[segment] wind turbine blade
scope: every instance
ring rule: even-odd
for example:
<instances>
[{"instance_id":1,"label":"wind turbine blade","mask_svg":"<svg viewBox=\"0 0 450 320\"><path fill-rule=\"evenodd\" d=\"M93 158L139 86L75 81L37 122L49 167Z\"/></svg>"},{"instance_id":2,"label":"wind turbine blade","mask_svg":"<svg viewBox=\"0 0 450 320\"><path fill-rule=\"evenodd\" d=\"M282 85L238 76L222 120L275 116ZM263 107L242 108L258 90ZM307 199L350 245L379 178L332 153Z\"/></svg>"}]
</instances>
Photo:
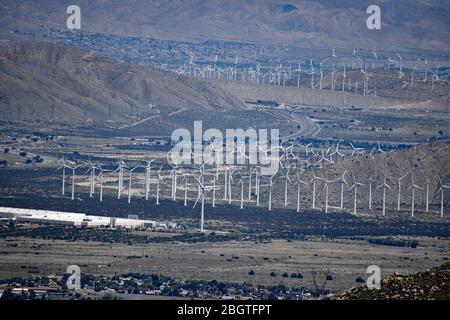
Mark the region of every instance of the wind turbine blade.
<instances>
[{"instance_id":1,"label":"wind turbine blade","mask_svg":"<svg viewBox=\"0 0 450 320\"><path fill-rule=\"evenodd\" d=\"M193 208L195 208L201 196L202 190L198 195L198 196L194 204Z\"/></svg>"}]
</instances>

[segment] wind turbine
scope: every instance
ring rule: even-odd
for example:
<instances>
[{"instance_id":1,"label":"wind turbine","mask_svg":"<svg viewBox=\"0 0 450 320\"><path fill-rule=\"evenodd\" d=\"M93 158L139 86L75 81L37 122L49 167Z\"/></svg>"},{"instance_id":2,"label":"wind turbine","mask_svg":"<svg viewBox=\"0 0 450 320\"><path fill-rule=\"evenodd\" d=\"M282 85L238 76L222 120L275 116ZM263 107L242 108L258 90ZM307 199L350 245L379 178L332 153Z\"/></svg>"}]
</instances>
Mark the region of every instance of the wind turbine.
<instances>
[{"instance_id":1,"label":"wind turbine","mask_svg":"<svg viewBox=\"0 0 450 320\"><path fill-rule=\"evenodd\" d=\"M426 82L427 81L428 67L428 62L426 58L425 59L425 69L423 82Z\"/></svg>"},{"instance_id":2,"label":"wind turbine","mask_svg":"<svg viewBox=\"0 0 450 320\"><path fill-rule=\"evenodd\" d=\"M127 167L123 160L119 160L117 169L112 172L118 172L119 176L118 181L118 192L117 199L120 199L121 195L121 192L123 188L123 174L125 170Z\"/></svg>"},{"instance_id":3,"label":"wind turbine","mask_svg":"<svg viewBox=\"0 0 450 320\"><path fill-rule=\"evenodd\" d=\"M369 192L368 205L368 209L371 210L372 208L372 186L373 180L374 182L372 175L371 178L370 176L368 180L369 188Z\"/></svg>"},{"instance_id":4,"label":"wind turbine","mask_svg":"<svg viewBox=\"0 0 450 320\"><path fill-rule=\"evenodd\" d=\"M131 194L132 178L132 173L135 169L139 168L138 166L133 168L128 171L129 173L129 179L128 183L129 181L128 188L128 203L132 202L131 201Z\"/></svg>"},{"instance_id":5,"label":"wind turbine","mask_svg":"<svg viewBox=\"0 0 450 320\"><path fill-rule=\"evenodd\" d=\"M161 172L163 166L161 164L161 166L157 172L157 182L156 199L156 205L159 205L160 188Z\"/></svg>"},{"instance_id":6,"label":"wind turbine","mask_svg":"<svg viewBox=\"0 0 450 320\"><path fill-rule=\"evenodd\" d=\"M329 188L328 184L334 181L329 181L324 178L320 178L318 179L324 180L324 189L323 187L322 192L325 191L325 213L328 213L328 200Z\"/></svg>"},{"instance_id":7,"label":"wind turbine","mask_svg":"<svg viewBox=\"0 0 450 320\"><path fill-rule=\"evenodd\" d=\"M256 199L256 203L257 207L259 206L260 202L260 172L257 170L261 168L258 165L257 168L255 171L255 181Z\"/></svg>"},{"instance_id":8,"label":"wind turbine","mask_svg":"<svg viewBox=\"0 0 450 320\"><path fill-rule=\"evenodd\" d=\"M354 68L355 64L355 60L356 56L357 48L355 48L353 49L352 58L352 71Z\"/></svg>"},{"instance_id":9,"label":"wind turbine","mask_svg":"<svg viewBox=\"0 0 450 320\"><path fill-rule=\"evenodd\" d=\"M297 184L297 212L301 211L300 210L300 194L301 184L307 185L308 183L300 179L300 176L298 171L296 175L297 177L297 181L293 184Z\"/></svg>"},{"instance_id":10,"label":"wind turbine","mask_svg":"<svg viewBox=\"0 0 450 320\"><path fill-rule=\"evenodd\" d=\"M204 197L205 188L201 181L203 173L202 172L201 177L199 180L195 175L194 178L195 178L200 189L200 193L199 193L196 201L194 204L193 208L195 208L195 207L201 197L201 215L200 232L203 232L204 230L204 205L205 195Z\"/></svg>"},{"instance_id":11,"label":"wind turbine","mask_svg":"<svg viewBox=\"0 0 450 320\"><path fill-rule=\"evenodd\" d=\"M273 179L274 175L272 175L269 180L269 211L272 210L272 195Z\"/></svg>"},{"instance_id":12,"label":"wind turbine","mask_svg":"<svg viewBox=\"0 0 450 320\"><path fill-rule=\"evenodd\" d=\"M440 80L438 75L434 72L432 72L432 90L434 90L434 83L435 81L439 81Z\"/></svg>"},{"instance_id":13,"label":"wind turbine","mask_svg":"<svg viewBox=\"0 0 450 320\"><path fill-rule=\"evenodd\" d=\"M239 180L239 184L241 185L241 194L240 205L240 209L243 209L244 197L244 183L242 175Z\"/></svg>"},{"instance_id":14,"label":"wind turbine","mask_svg":"<svg viewBox=\"0 0 450 320\"><path fill-rule=\"evenodd\" d=\"M319 75L320 75L319 82L319 90L322 90L322 84L323 80L324 72L320 70Z\"/></svg>"},{"instance_id":15,"label":"wind turbine","mask_svg":"<svg viewBox=\"0 0 450 320\"><path fill-rule=\"evenodd\" d=\"M334 48L332 48L332 53L331 57L332 65L332 77L334 76L335 68L335 60L337 57L336 53ZM332 90L334 90L334 85L332 80Z\"/></svg>"},{"instance_id":16,"label":"wind turbine","mask_svg":"<svg viewBox=\"0 0 450 320\"><path fill-rule=\"evenodd\" d=\"M351 156L354 156L355 154L359 155L363 155L365 150L365 149L360 147L356 148L353 144L354 143L350 142L349 143L353 150Z\"/></svg>"},{"instance_id":17,"label":"wind turbine","mask_svg":"<svg viewBox=\"0 0 450 320\"><path fill-rule=\"evenodd\" d=\"M316 193L315 195L316 189L316 178L318 177L312 176L314 177L310 180L310 184L312 181L312 209L313 209L317 208L315 207Z\"/></svg>"},{"instance_id":18,"label":"wind turbine","mask_svg":"<svg viewBox=\"0 0 450 320\"><path fill-rule=\"evenodd\" d=\"M344 171L340 180L341 181L340 198L340 209L343 210L344 208L344 184L348 186L348 184L345 178L346 172L347 171Z\"/></svg>"},{"instance_id":19,"label":"wind turbine","mask_svg":"<svg viewBox=\"0 0 450 320\"><path fill-rule=\"evenodd\" d=\"M314 69L313 62L314 61L310 60L310 67L311 83L311 89L315 88L314 87L314 74L318 74L316 73L315 73Z\"/></svg>"},{"instance_id":20,"label":"wind turbine","mask_svg":"<svg viewBox=\"0 0 450 320\"><path fill-rule=\"evenodd\" d=\"M288 183L291 182L292 182L289 176L290 168L291 167L288 167L286 175L281 177L282 179L284 176L285 180L285 184L284 197L284 206L287 207L288 201Z\"/></svg>"},{"instance_id":21,"label":"wind turbine","mask_svg":"<svg viewBox=\"0 0 450 320\"><path fill-rule=\"evenodd\" d=\"M429 211L429 186L430 182L429 178L427 178L426 183L426 213L430 212Z\"/></svg>"},{"instance_id":22,"label":"wind turbine","mask_svg":"<svg viewBox=\"0 0 450 320\"><path fill-rule=\"evenodd\" d=\"M259 204L259 195L260 187L269 187L269 195L268 206L268 210L271 211L272 209L272 195L273 179L275 175L275 174L268 178L269 180L269 184L265 185L259 185L259 181L258 183L257 198L257 207Z\"/></svg>"},{"instance_id":23,"label":"wind turbine","mask_svg":"<svg viewBox=\"0 0 450 320\"><path fill-rule=\"evenodd\" d=\"M212 201L212 205L213 209L215 207L216 197L216 179L218 179L218 171L217 173L213 175L213 186L212 190L213 192Z\"/></svg>"},{"instance_id":24,"label":"wind turbine","mask_svg":"<svg viewBox=\"0 0 450 320\"><path fill-rule=\"evenodd\" d=\"M248 192L248 201L251 201L252 191L252 176L254 172L254 169L253 169L249 171L249 175Z\"/></svg>"},{"instance_id":25,"label":"wind turbine","mask_svg":"<svg viewBox=\"0 0 450 320\"><path fill-rule=\"evenodd\" d=\"M228 198L228 179L229 167L226 167L224 171L224 195L223 200L227 200Z\"/></svg>"},{"instance_id":26,"label":"wind turbine","mask_svg":"<svg viewBox=\"0 0 450 320\"><path fill-rule=\"evenodd\" d=\"M346 76L346 67L344 66L343 74L342 83L342 92L345 92Z\"/></svg>"},{"instance_id":27,"label":"wind turbine","mask_svg":"<svg viewBox=\"0 0 450 320\"><path fill-rule=\"evenodd\" d=\"M65 185L66 175L65 170L66 168L70 168L66 163L66 162L63 157L62 162L61 160L59 161L61 164L59 168L56 170L61 170L62 168L62 196L66 195L65 194Z\"/></svg>"},{"instance_id":28,"label":"wind turbine","mask_svg":"<svg viewBox=\"0 0 450 320\"><path fill-rule=\"evenodd\" d=\"M243 142L238 145L235 142L236 154L238 161L243 158L244 158L245 164L249 164L250 158L250 146L249 149L249 155L247 155L245 151L246 147L246 144L247 143Z\"/></svg>"},{"instance_id":29,"label":"wind turbine","mask_svg":"<svg viewBox=\"0 0 450 320\"><path fill-rule=\"evenodd\" d=\"M450 188L450 186L444 184L441 179L442 178L438 177L439 179L440 187L437 191L437 193L441 192L441 203L440 210L441 218L443 218L444 210L444 189L447 188L447 189Z\"/></svg>"},{"instance_id":30,"label":"wind turbine","mask_svg":"<svg viewBox=\"0 0 450 320\"><path fill-rule=\"evenodd\" d=\"M299 72L297 74L297 88L301 87L300 86L300 75L302 70L301 67L301 62L299 61L298 65L298 69L294 69L294 73L295 71Z\"/></svg>"},{"instance_id":31,"label":"wind turbine","mask_svg":"<svg viewBox=\"0 0 450 320\"><path fill-rule=\"evenodd\" d=\"M364 186L364 184L357 182L354 176L355 175L352 175L354 182L354 183L350 188L350 189L354 189L354 205L353 214L356 215L357 213L357 190L358 186Z\"/></svg>"},{"instance_id":32,"label":"wind turbine","mask_svg":"<svg viewBox=\"0 0 450 320\"><path fill-rule=\"evenodd\" d=\"M333 58L337 58L336 51L335 53L335 48L332 48L332 53L331 57Z\"/></svg>"},{"instance_id":33,"label":"wind turbine","mask_svg":"<svg viewBox=\"0 0 450 320\"><path fill-rule=\"evenodd\" d=\"M345 154L339 151L339 142L337 142L336 146L335 151L330 154L331 157L335 155L336 155L336 160L339 157L345 157Z\"/></svg>"},{"instance_id":34,"label":"wind turbine","mask_svg":"<svg viewBox=\"0 0 450 320\"><path fill-rule=\"evenodd\" d=\"M238 56L235 57L234 68L234 80L237 80L237 68L238 60Z\"/></svg>"},{"instance_id":35,"label":"wind turbine","mask_svg":"<svg viewBox=\"0 0 450 320\"><path fill-rule=\"evenodd\" d=\"M333 70L331 74L331 90L334 91L335 89L335 80L334 78L335 74L334 67L334 63L333 66Z\"/></svg>"},{"instance_id":36,"label":"wind turbine","mask_svg":"<svg viewBox=\"0 0 450 320\"><path fill-rule=\"evenodd\" d=\"M185 188L184 193L184 205L186 208L187 204L187 200L188 184L188 174L184 174L184 190ZM213 202L213 206L214 208L214 204Z\"/></svg>"},{"instance_id":37,"label":"wind turbine","mask_svg":"<svg viewBox=\"0 0 450 320\"><path fill-rule=\"evenodd\" d=\"M378 142L377 145L377 149L379 153L386 153L386 151L382 150L380 142Z\"/></svg>"},{"instance_id":38,"label":"wind turbine","mask_svg":"<svg viewBox=\"0 0 450 320\"><path fill-rule=\"evenodd\" d=\"M324 156L327 154L328 154L329 150L328 148L327 152L325 155L323 148L321 151L321 157L315 164L315 165L320 164L320 168L324 168L325 161L329 162L330 163L334 163L327 157Z\"/></svg>"},{"instance_id":39,"label":"wind turbine","mask_svg":"<svg viewBox=\"0 0 450 320\"><path fill-rule=\"evenodd\" d=\"M209 187L204 186L203 181L203 171L201 170L199 179L197 176L194 176L199 188L199 191L198 196L195 203L194 204L193 208L195 208L199 200L201 199L201 218L200 231L203 232L204 230L204 214L205 194L205 190Z\"/></svg>"},{"instance_id":40,"label":"wind turbine","mask_svg":"<svg viewBox=\"0 0 450 320\"><path fill-rule=\"evenodd\" d=\"M403 70L403 59L398 52L397 54L396 54L399 59L399 77L400 79L403 78L404 75Z\"/></svg>"},{"instance_id":41,"label":"wind turbine","mask_svg":"<svg viewBox=\"0 0 450 320\"><path fill-rule=\"evenodd\" d=\"M74 195L75 179L75 173L76 169L80 167L82 165L80 164L70 168L72 171L72 187L71 196L71 200L74 200Z\"/></svg>"},{"instance_id":42,"label":"wind turbine","mask_svg":"<svg viewBox=\"0 0 450 320\"><path fill-rule=\"evenodd\" d=\"M395 59L394 59L390 57L387 59L387 70L389 71L391 67L391 65L396 63Z\"/></svg>"},{"instance_id":43,"label":"wind turbine","mask_svg":"<svg viewBox=\"0 0 450 320\"><path fill-rule=\"evenodd\" d=\"M88 162L89 167L87 171L85 173L90 172L90 191L89 195L92 199L94 192L95 194L95 183L96 171L94 170L99 169L91 162L90 158Z\"/></svg>"},{"instance_id":44,"label":"wind turbine","mask_svg":"<svg viewBox=\"0 0 450 320\"><path fill-rule=\"evenodd\" d=\"M379 154L386 153L386 151L382 150L381 145L378 141L377 146L377 147L374 146L369 154L372 155L375 153L381 153Z\"/></svg>"},{"instance_id":45,"label":"wind turbine","mask_svg":"<svg viewBox=\"0 0 450 320\"><path fill-rule=\"evenodd\" d=\"M112 170L106 170L101 167L101 165L99 165L100 173L99 171L100 185L100 198L99 196L100 202L103 202L103 184L104 176L104 172L109 172Z\"/></svg>"},{"instance_id":46,"label":"wind turbine","mask_svg":"<svg viewBox=\"0 0 450 320\"><path fill-rule=\"evenodd\" d=\"M414 72L417 67L417 63L412 69L411 76L411 87L415 86L414 85Z\"/></svg>"},{"instance_id":47,"label":"wind turbine","mask_svg":"<svg viewBox=\"0 0 450 320\"><path fill-rule=\"evenodd\" d=\"M305 157L308 157L311 152L314 156L315 155L314 150L312 148L308 148L312 145L312 142L311 142L306 145L298 144L298 146L305 149Z\"/></svg>"},{"instance_id":48,"label":"wind turbine","mask_svg":"<svg viewBox=\"0 0 450 320\"><path fill-rule=\"evenodd\" d=\"M398 181L398 186L397 203L397 211L400 211L401 199L401 183L402 179L404 179L407 175L407 174L398 178L394 177L392 177L392 178Z\"/></svg>"},{"instance_id":49,"label":"wind turbine","mask_svg":"<svg viewBox=\"0 0 450 320\"><path fill-rule=\"evenodd\" d=\"M372 69L375 69L375 62L378 57L376 52L376 48L374 47L372 54Z\"/></svg>"},{"instance_id":50,"label":"wind turbine","mask_svg":"<svg viewBox=\"0 0 450 320\"><path fill-rule=\"evenodd\" d=\"M229 172L228 177L228 189L229 187L228 194L228 201L230 205L232 202L232 186L233 178L232 176L236 169L233 169Z\"/></svg>"},{"instance_id":51,"label":"wind turbine","mask_svg":"<svg viewBox=\"0 0 450 320\"><path fill-rule=\"evenodd\" d=\"M386 202L386 188L389 188L387 189L392 190L392 188L388 185L386 181L387 179L386 174L384 177L383 184L379 186L379 188L383 187L383 205L382 212L383 216L385 216Z\"/></svg>"},{"instance_id":52,"label":"wind turbine","mask_svg":"<svg viewBox=\"0 0 450 320\"><path fill-rule=\"evenodd\" d=\"M172 197L173 201L176 201L177 182L177 169L176 167L172 169L171 173L172 179L171 178L172 184Z\"/></svg>"},{"instance_id":53,"label":"wind turbine","mask_svg":"<svg viewBox=\"0 0 450 320\"><path fill-rule=\"evenodd\" d=\"M411 189L412 191L412 195L411 212L411 216L414 217L415 207L415 189L423 190L424 189L415 184L414 177L415 176L411 175L412 181L412 185L407 189Z\"/></svg>"},{"instance_id":54,"label":"wind turbine","mask_svg":"<svg viewBox=\"0 0 450 320\"><path fill-rule=\"evenodd\" d=\"M147 161L147 165L145 169L146 171L145 191L145 200L148 200L149 196L150 189L150 185L151 171L152 167L151 165L154 160L149 160L151 161Z\"/></svg>"},{"instance_id":55,"label":"wind turbine","mask_svg":"<svg viewBox=\"0 0 450 320\"><path fill-rule=\"evenodd\" d=\"M364 69L360 69L360 72L364 75L363 80L363 95L367 95L366 94L368 90L369 79L369 75L367 71L367 67L368 66L364 65Z\"/></svg>"}]
</instances>

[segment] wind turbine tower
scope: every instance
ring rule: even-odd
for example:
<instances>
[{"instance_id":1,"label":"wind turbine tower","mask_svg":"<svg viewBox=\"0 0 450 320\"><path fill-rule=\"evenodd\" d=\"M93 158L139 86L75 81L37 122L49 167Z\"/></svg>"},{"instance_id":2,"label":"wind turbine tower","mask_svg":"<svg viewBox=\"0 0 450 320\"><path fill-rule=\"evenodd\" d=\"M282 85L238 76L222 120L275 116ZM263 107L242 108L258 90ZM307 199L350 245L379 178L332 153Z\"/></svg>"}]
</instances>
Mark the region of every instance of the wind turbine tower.
<instances>
[{"instance_id":1,"label":"wind turbine tower","mask_svg":"<svg viewBox=\"0 0 450 320\"><path fill-rule=\"evenodd\" d=\"M412 174L412 185L408 188L412 190L412 195L411 212L411 216L414 217L415 209L415 189L423 190L424 189L415 184L414 177Z\"/></svg>"},{"instance_id":2,"label":"wind turbine tower","mask_svg":"<svg viewBox=\"0 0 450 320\"><path fill-rule=\"evenodd\" d=\"M447 189L450 188L450 186L446 185L442 182L441 178L439 177L440 188L438 189L437 193L441 192L441 199L440 212L441 218L443 218L444 212L444 189L447 188Z\"/></svg>"},{"instance_id":3,"label":"wind turbine tower","mask_svg":"<svg viewBox=\"0 0 450 320\"><path fill-rule=\"evenodd\" d=\"M380 187L384 188L383 189L383 200L382 211L382 215L385 216L386 210L386 188L389 188L387 189L392 190L392 188L386 183L387 178L385 175L383 182L383 183Z\"/></svg>"}]
</instances>

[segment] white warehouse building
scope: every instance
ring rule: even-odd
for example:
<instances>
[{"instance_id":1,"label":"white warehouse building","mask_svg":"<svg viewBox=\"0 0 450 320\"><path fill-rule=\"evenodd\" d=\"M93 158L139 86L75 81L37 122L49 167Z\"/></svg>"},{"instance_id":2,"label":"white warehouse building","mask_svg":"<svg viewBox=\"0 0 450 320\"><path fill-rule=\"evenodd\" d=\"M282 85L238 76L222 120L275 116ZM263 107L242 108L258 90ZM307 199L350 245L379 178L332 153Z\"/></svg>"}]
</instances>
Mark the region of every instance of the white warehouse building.
<instances>
[{"instance_id":1,"label":"white warehouse building","mask_svg":"<svg viewBox=\"0 0 450 320\"><path fill-rule=\"evenodd\" d=\"M41 210L17 208L5 207L0 207L0 218L13 219L20 222L41 223L78 226L82 227L125 228L154 228L163 224L157 222L152 220L133 219L109 217L101 216L87 215L83 213L64 212L58 211ZM171 228L176 228L176 224L172 223L166 225Z\"/></svg>"}]
</instances>

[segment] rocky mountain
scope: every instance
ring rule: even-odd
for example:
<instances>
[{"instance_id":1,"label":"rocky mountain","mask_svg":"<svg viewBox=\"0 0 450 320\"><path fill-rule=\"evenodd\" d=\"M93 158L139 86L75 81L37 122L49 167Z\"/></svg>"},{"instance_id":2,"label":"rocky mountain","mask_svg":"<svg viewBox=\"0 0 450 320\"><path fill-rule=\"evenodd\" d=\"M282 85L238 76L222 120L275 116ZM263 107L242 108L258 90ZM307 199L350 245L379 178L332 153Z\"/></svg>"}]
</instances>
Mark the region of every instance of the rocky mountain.
<instances>
[{"instance_id":1,"label":"rocky mountain","mask_svg":"<svg viewBox=\"0 0 450 320\"><path fill-rule=\"evenodd\" d=\"M425 271L410 275L403 275L396 273L383 279L381 285L381 289L369 289L364 286L353 288L342 294L339 298L347 300L418 300L441 299L448 300L450 297L450 263L446 263L441 266L429 269Z\"/></svg>"},{"instance_id":2,"label":"rocky mountain","mask_svg":"<svg viewBox=\"0 0 450 320\"><path fill-rule=\"evenodd\" d=\"M239 102L227 96L222 90L202 81L180 77L173 73L160 71L150 68L113 61L76 49L48 43L0 43L0 118L4 120L25 121L36 121L67 124L78 126L98 124L103 125L108 123L113 127L137 122L147 118L156 118L185 110L206 112L214 110L221 111L240 108Z\"/></svg>"},{"instance_id":3,"label":"rocky mountain","mask_svg":"<svg viewBox=\"0 0 450 320\"><path fill-rule=\"evenodd\" d=\"M346 171L346 179L350 187L354 182L353 178L364 184L358 196L358 201L362 204L368 203L368 181L371 176L374 179L372 200L377 204L381 204L382 198L382 194L379 186L383 181L385 175L387 178L386 183L391 186L392 190L388 190L386 200L388 205L395 206L397 201L397 188L398 180L395 178L405 177L402 181L403 188L402 195L402 207L405 211L405 215L409 215L411 202L411 189L407 189L412 185L412 173L414 176L414 182L422 188L422 190L418 190L415 195L415 202L418 207L423 208L426 200L426 180L429 179L430 203L438 204L440 200L440 193L436 193L440 189L439 176L445 184L449 180L450 164L447 160L450 149L450 141L441 141L439 142L418 145L405 151L379 153L372 156L368 155L357 157L347 157L339 161L333 166L326 167L324 176L339 178ZM339 198L339 188L330 188L330 201L337 203ZM446 202L450 197L449 192L444 195ZM438 206L432 210L439 211Z\"/></svg>"},{"instance_id":4,"label":"rocky mountain","mask_svg":"<svg viewBox=\"0 0 450 320\"><path fill-rule=\"evenodd\" d=\"M287 1L267 0L256 1L252 0L182 0L136 0L98 1L78 0L82 16L81 27L84 31L183 40L212 40L216 39L274 44L301 47L332 47L351 48L355 47L403 50L410 49L435 50L450 50L450 29L447 24L450 19L450 5L449 1L429 0L388 0L376 1L381 9L381 30L368 30L366 26L367 8L374 1L362 0L322 0L314 1L292 0ZM37 2L29 0L16 1L2 0L0 4L2 18L0 24L3 34L19 29L31 31L43 25L47 27L66 28L66 9L69 3L59 0L46 0Z\"/></svg>"},{"instance_id":5,"label":"rocky mountain","mask_svg":"<svg viewBox=\"0 0 450 320\"><path fill-rule=\"evenodd\" d=\"M9 120L15 131L20 126L25 126L26 130L42 128L61 130L69 129L106 130L105 134L166 135L170 135L175 128L192 128L195 120L202 120L206 129L212 127L221 129L255 127L282 128L282 133L294 129L294 123L289 128L284 117L277 119L265 113L256 113L246 105L243 98L235 94L220 82L211 82L207 79L187 77L143 66L124 63L101 57L92 52L88 52L62 45L43 42L27 43L3 42L0 46L0 124L8 125Z\"/></svg>"}]
</instances>

